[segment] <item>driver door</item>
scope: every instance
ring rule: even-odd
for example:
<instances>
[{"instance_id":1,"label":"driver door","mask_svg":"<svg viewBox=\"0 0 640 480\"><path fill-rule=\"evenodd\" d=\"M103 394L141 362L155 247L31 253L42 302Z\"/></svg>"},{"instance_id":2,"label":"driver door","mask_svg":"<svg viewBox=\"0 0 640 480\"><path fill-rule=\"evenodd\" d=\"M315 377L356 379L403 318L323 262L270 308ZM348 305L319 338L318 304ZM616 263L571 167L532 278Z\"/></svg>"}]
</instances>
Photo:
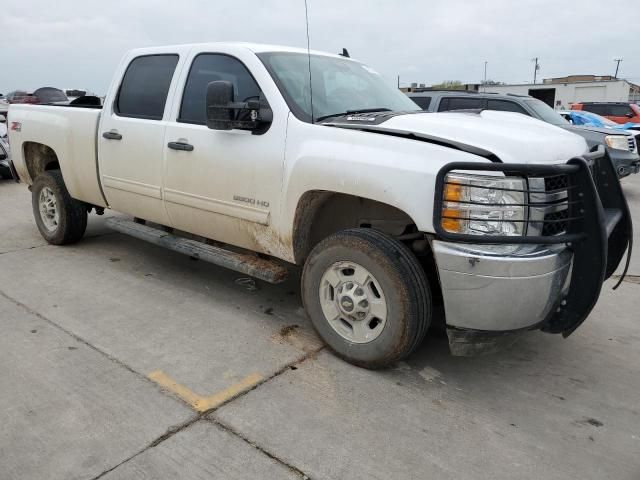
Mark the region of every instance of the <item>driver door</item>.
<instances>
[{"instance_id":1,"label":"driver door","mask_svg":"<svg viewBox=\"0 0 640 480\"><path fill-rule=\"evenodd\" d=\"M276 117L268 130L260 133L241 130L213 130L206 127L206 88L211 81L228 80L234 85L234 100L240 102L256 98L262 93L260 87L245 65L236 57L222 53L193 53L182 80L183 94L179 104L174 107L173 120L168 123L165 134L165 171L164 200L167 212L174 227L212 239L266 253L277 254L278 247L273 230L274 216L279 209L285 141L286 118Z\"/></svg>"}]
</instances>

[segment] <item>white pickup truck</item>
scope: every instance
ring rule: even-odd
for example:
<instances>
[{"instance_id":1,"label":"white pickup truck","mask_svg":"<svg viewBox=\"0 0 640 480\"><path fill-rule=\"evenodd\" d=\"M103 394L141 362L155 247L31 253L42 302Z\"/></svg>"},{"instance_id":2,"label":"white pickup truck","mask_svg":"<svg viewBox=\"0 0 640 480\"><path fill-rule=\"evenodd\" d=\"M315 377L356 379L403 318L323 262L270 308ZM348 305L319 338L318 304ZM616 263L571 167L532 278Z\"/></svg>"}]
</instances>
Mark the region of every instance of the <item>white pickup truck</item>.
<instances>
[{"instance_id":1,"label":"white pickup truck","mask_svg":"<svg viewBox=\"0 0 640 480\"><path fill-rule=\"evenodd\" d=\"M489 111L426 114L367 65L343 56L283 47L230 43L218 43L139 49L126 54L116 72L103 106L77 100L75 105L13 105L9 114L9 135L16 175L31 188L35 220L43 237L53 245L80 241L91 210L100 214L107 208L130 215L106 220L113 228L137 237L272 282L282 281L293 264L303 266L301 290L305 309L320 336L341 358L368 368L382 368L407 356L421 341L432 322L434 307L442 305L452 353L464 355L488 351L532 328L568 335L583 322L597 301L603 281L615 271L629 245L632 221L614 169L603 151L589 152L583 138L553 126L518 114Z\"/></svg>"}]
</instances>

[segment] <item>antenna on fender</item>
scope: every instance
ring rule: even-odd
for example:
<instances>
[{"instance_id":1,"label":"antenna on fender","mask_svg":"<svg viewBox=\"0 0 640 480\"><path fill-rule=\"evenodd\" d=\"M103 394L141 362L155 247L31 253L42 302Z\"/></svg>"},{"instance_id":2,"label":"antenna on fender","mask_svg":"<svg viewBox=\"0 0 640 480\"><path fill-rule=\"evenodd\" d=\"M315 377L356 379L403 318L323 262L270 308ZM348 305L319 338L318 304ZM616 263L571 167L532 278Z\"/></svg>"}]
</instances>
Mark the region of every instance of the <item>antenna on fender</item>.
<instances>
[{"instance_id":1,"label":"antenna on fender","mask_svg":"<svg viewBox=\"0 0 640 480\"><path fill-rule=\"evenodd\" d=\"M347 58L351 58L350 57L348 50L345 48L343 48L342 51L342 53L339 53L339 55Z\"/></svg>"},{"instance_id":2,"label":"antenna on fender","mask_svg":"<svg viewBox=\"0 0 640 480\"><path fill-rule=\"evenodd\" d=\"M304 0L305 8L306 27L307 43L308 62L309 78L310 101L311 111L311 122L315 123L313 100L312 74L311 67L310 41L309 32L309 26L308 7L307 0Z\"/></svg>"}]
</instances>

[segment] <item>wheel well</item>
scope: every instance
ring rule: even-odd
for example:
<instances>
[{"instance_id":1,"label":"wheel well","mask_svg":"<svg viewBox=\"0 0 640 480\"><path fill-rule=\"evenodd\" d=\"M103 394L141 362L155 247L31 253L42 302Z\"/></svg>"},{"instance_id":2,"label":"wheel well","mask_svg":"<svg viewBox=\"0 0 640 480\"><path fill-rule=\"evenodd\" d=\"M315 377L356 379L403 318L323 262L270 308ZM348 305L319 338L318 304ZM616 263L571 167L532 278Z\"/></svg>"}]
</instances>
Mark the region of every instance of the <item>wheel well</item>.
<instances>
[{"instance_id":1,"label":"wheel well","mask_svg":"<svg viewBox=\"0 0 640 480\"><path fill-rule=\"evenodd\" d=\"M295 217L293 235L293 244L296 263L301 264L315 245L328 236L343 229L356 227L373 228L395 237L408 233L417 232L415 222L404 212L394 207L384 203L362 197L325 191L311 191L305 193L298 203Z\"/></svg>"},{"instance_id":2,"label":"wheel well","mask_svg":"<svg viewBox=\"0 0 640 480\"><path fill-rule=\"evenodd\" d=\"M37 177L39 175L45 171L52 170L60 168L58 158L53 149L46 145L35 142L25 142L23 145L23 150L25 163L31 179L33 182Z\"/></svg>"}]
</instances>

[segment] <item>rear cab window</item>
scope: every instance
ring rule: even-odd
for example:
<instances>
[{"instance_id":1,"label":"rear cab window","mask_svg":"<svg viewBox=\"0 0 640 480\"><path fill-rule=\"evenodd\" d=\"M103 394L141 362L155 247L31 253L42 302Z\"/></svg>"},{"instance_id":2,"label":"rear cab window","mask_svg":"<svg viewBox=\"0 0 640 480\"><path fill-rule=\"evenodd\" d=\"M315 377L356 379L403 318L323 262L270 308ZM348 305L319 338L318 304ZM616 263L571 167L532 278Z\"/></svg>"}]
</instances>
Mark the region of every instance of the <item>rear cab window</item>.
<instances>
[{"instance_id":1,"label":"rear cab window","mask_svg":"<svg viewBox=\"0 0 640 480\"><path fill-rule=\"evenodd\" d=\"M118 116L155 120L162 120L168 94L179 57L175 54L161 54L159 55L149 55L137 57L132 60L126 70L115 101L114 110Z\"/></svg>"}]
</instances>

